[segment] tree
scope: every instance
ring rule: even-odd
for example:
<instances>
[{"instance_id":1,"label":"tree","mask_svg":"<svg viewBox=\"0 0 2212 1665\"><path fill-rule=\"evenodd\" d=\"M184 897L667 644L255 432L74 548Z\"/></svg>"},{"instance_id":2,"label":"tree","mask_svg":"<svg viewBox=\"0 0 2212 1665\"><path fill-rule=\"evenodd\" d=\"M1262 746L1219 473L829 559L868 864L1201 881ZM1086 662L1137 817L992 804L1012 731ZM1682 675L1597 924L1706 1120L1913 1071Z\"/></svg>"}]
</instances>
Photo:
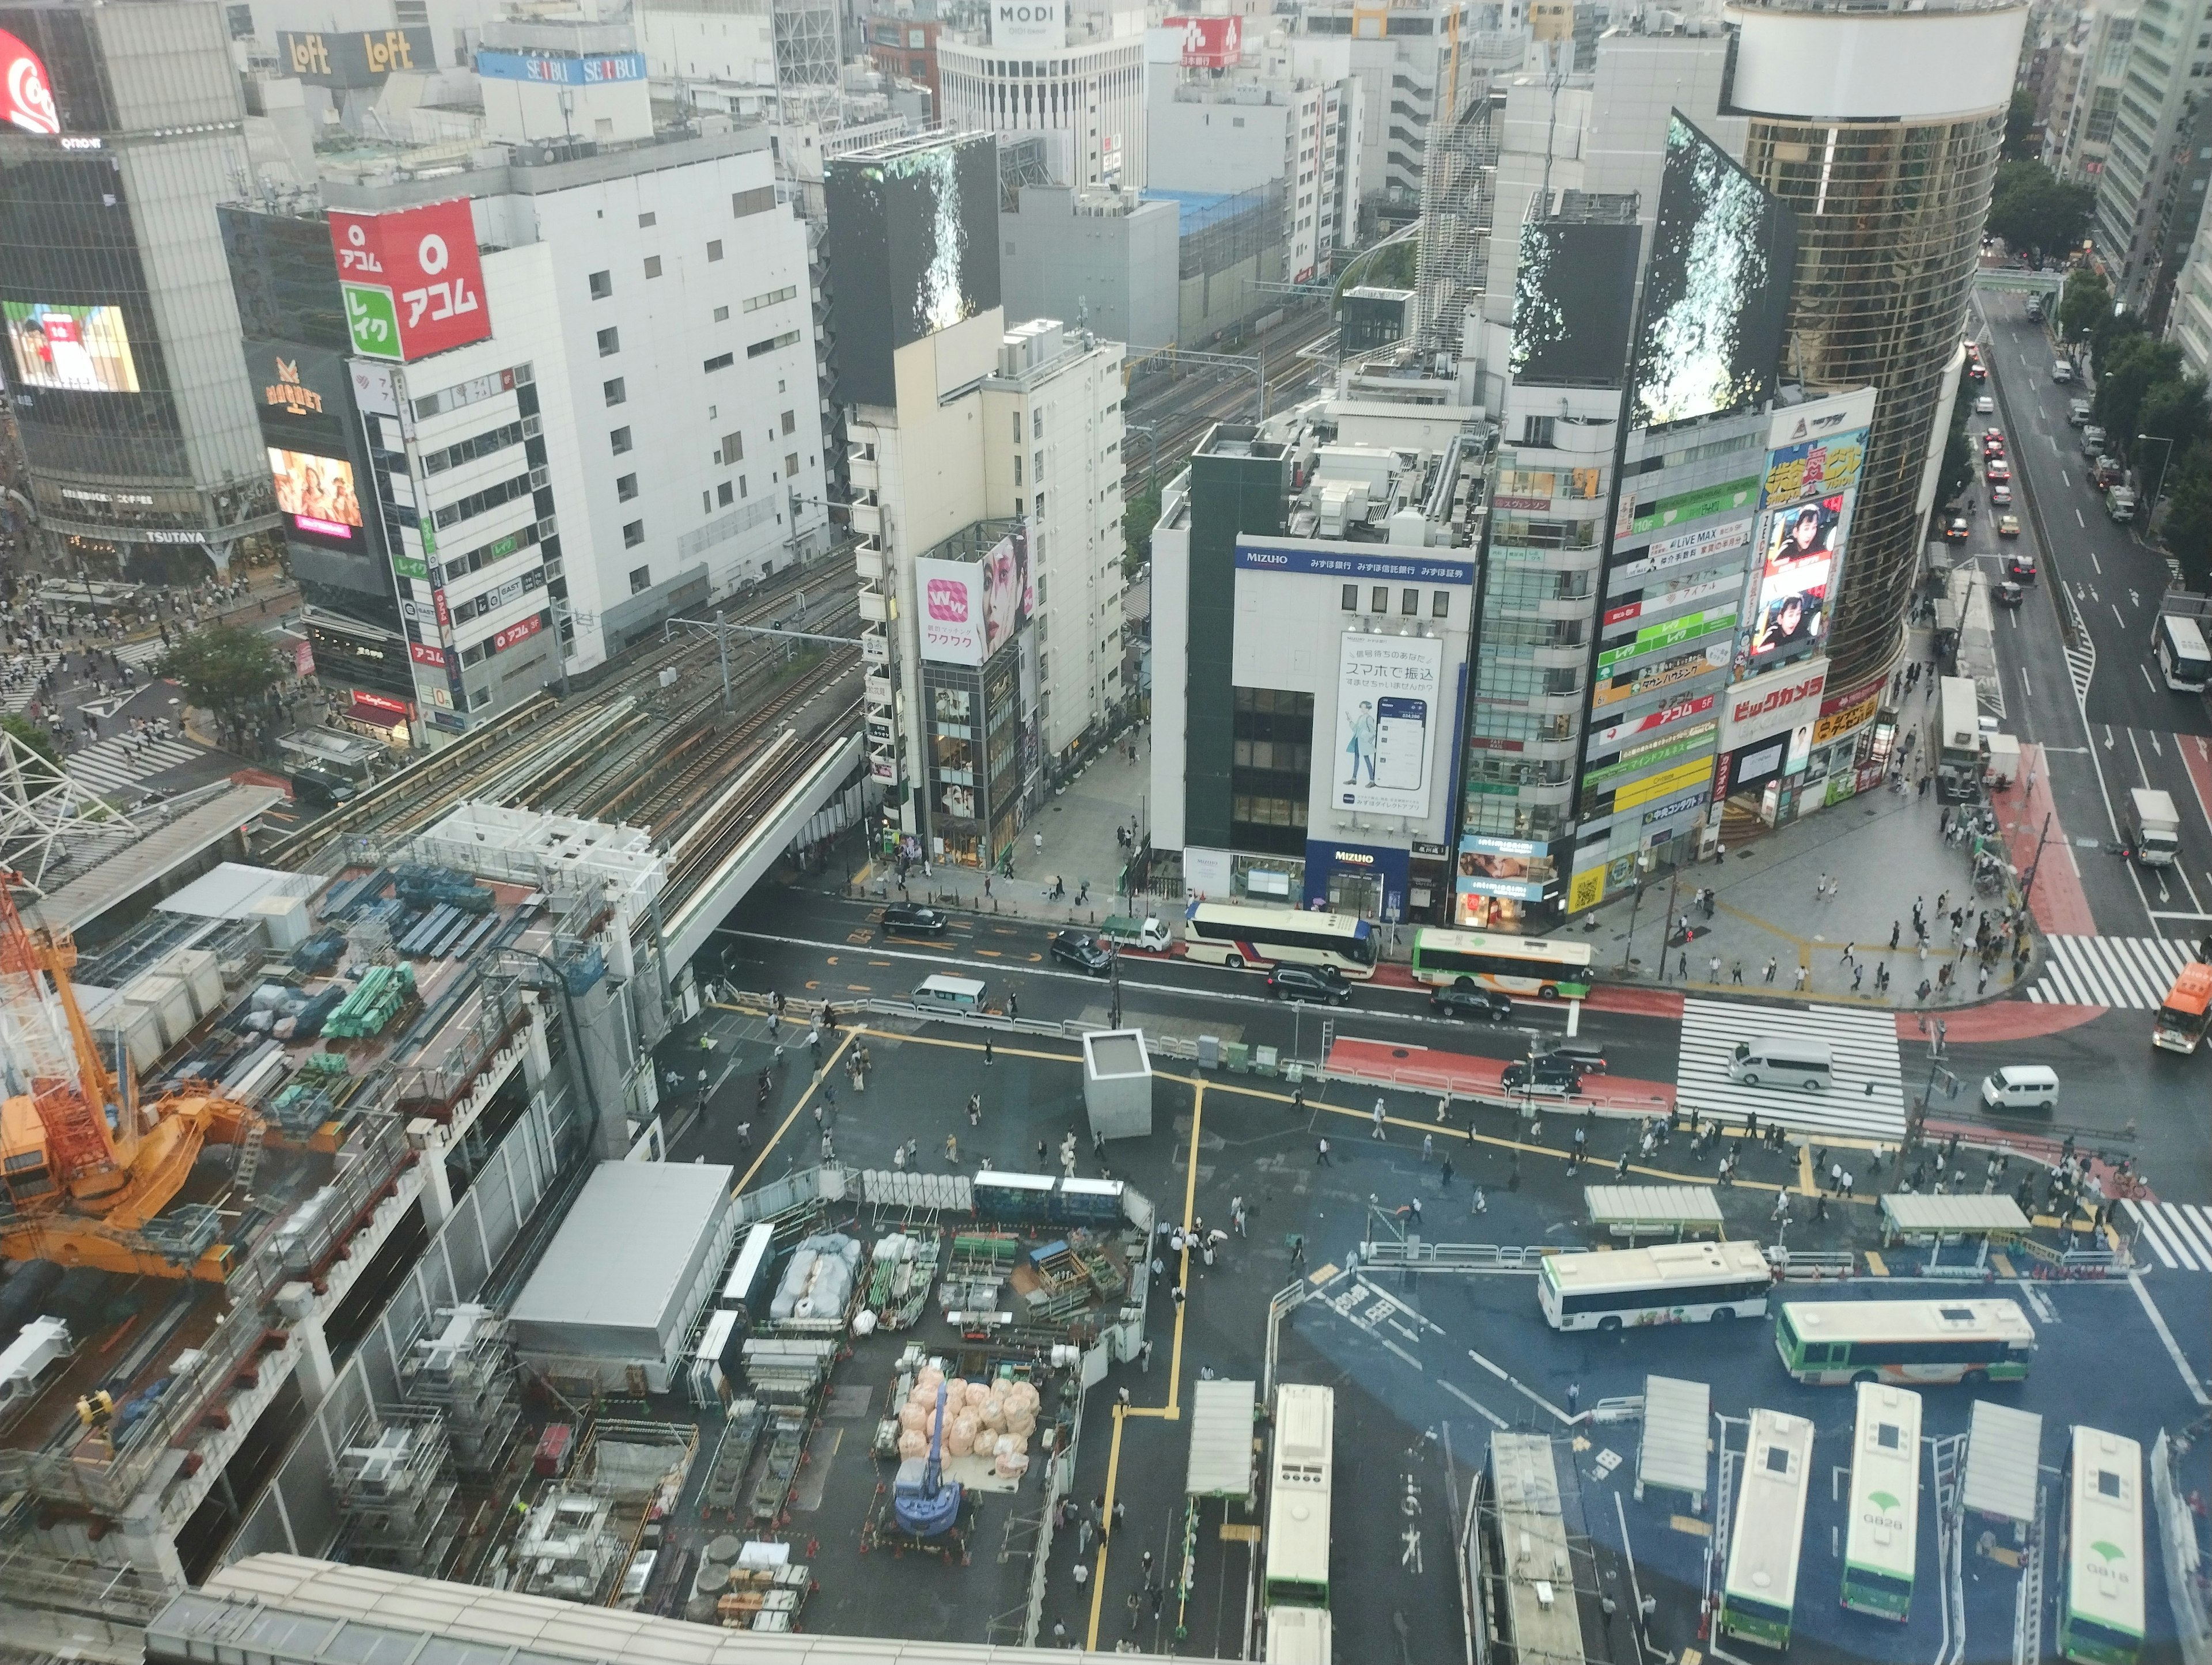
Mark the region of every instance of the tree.
<instances>
[{"instance_id":1,"label":"tree","mask_svg":"<svg viewBox=\"0 0 2212 1665\"><path fill-rule=\"evenodd\" d=\"M157 675L177 681L184 687L191 703L235 721L246 707L259 702L287 673L271 641L258 632L237 625L216 624L186 636L161 658L155 668Z\"/></svg>"},{"instance_id":2,"label":"tree","mask_svg":"<svg viewBox=\"0 0 2212 1665\"><path fill-rule=\"evenodd\" d=\"M2140 316L2133 312L2109 313L2092 327L2090 339L2094 356L2101 375L2103 368L2117 362L2130 340L2147 336L2147 329Z\"/></svg>"},{"instance_id":3,"label":"tree","mask_svg":"<svg viewBox=\"0 0 2212 1665\"><path fill-rule=\"evenodd\" d=\"M2083 237L2094 207L2094 194L2088 187L2059 180L2046 166L2031 160L2002 163L1998 171L1986 228L2004 240L2008 247L2039 263L2045 254L2074 248Z\"/></svg>"},{"instance_id":4,"label":"tree","mask_svg":"<svg viewBox=\"0 0 2212 1665\"><path fill-rule=\"evenodd\" d=\"M2180 564L2186 586L2201 593L2212 589L2212 445L2200 441L2175 461L2167 486L2168 507L2161 528L2165 546Z\"/></svg>"},{"instance_id":5,"label":"tree","mask_svg":"<svg viewBox=\"0 0 2212 1665\"><path fill-rule=\"evenodd\" d=\"M1951 426L1946 440L1941 473L1940 501L1952 504L1961 496L1974 477L1975 464L1972 448L1967 438L1968 415L1973 400L1964 391L1954 403Z\"/></svg>"},{"instance_id":6,"label":"tree","mask_svg":"<svg viewBox=\"0 0 2212 1665\"><path fill-rule=\"evenodd\" d=\"M51 773L41 771L34 762L27 761L23 767L27 784L34 789L58 781L58 752L49 732L21 715L9 714L0 716L0 726L46 764L54 766Z\"/></svg>"},{"instance_id":7,"label":"tree","mask_svg":"<svg viewBox=\"0 0 2212 1665\"><path fill-rule=\"evenodd\" d=\"M2059 306L2058 322L2062 340L2080 341L2112 313L2112 291L2108 282L2102 275L2088 270L2077 270L2068 276Z\"/></svg>"},{"instance_id":8,"label":"tree","mask_svg":"<svg viewBox=\"0 0 2212 1665\"><path fill-rule=\"evenodd\" d=\"M2212 407L2207 407L2207 383L2203 377L2187 375L2156 381L2145 392L2137 409L2136 427L2127 437L2131 444L2134 434L2171 441L2172 457L2179 458L2212 437ZM2154 481L2165 447L2155 444L2130 450L2130 459Z\"/></svg>"},{"instance_id":9,"label":"tree","mask_svg":"<svg viewBox=\"0 0 2212 1665\"><path fill-rule=\"evenodd\" d=\"M2146 395L2159 383L2180 379L2179 349L2143 335L2129 338L2115 359L2100 362L2100 381L2092 407L2098 421L2113 440L2124 447L2138 429L2137 422Z\"/></svg>"},{"instance_id":10,"label":"tree","mask_svg":"<svg viewBox=\"0 0 2212 1665\"><path fill-rule=\"evenodd\" d=\"M2008 110L2000 159L2004 161L2033 161L2039 160L2042 132L2036 118L2036 98L2032 93L2017 90L2013 95Z\"/></svg>"},{"instance_id":11,"label":"tree","mask_svg":"<svg viewBox=\"0 0 2212 1665\"><path fill-rule=\"evenodd\" d=\"M1125 501L1122 519L1125 548L1122 567L1125 580L1133 579L1150 554L1152 535L1159 517L1160 496L1157 489L1146 483Z\"/></svg>"}]
</instances>

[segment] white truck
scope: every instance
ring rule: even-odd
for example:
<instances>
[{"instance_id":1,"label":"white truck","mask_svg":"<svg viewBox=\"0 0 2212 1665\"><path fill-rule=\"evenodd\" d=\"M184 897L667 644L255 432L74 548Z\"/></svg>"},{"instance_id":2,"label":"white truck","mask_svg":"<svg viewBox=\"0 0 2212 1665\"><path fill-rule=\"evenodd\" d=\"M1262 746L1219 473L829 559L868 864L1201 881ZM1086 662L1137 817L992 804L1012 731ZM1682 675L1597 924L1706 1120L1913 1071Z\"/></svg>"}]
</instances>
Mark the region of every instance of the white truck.
<instances>
[{"instance_id":1,"label":"white truck","mask_svg":"<svg viewBox=\"0 0 2212 1665\"><path fill-rule=\"evenodd\" d=\"M1118 947L1162 954L1171 949L1175 938L1158 917L1115 916L1105 919L1097 933L1102 939Z\"/></svg>"},{"instance_id":2,"label":"white truck","mask_svg":"<svg viewBox=\"0 0 2212 1665\"><path fill-rule=\"evenodd\" d=\"M2172 796L2162 790L2137 787L2130 790L2124 831L2136 861L2146 866L2173 865L2178 860L2180 820Z\"/></svg>"}]
</instances>

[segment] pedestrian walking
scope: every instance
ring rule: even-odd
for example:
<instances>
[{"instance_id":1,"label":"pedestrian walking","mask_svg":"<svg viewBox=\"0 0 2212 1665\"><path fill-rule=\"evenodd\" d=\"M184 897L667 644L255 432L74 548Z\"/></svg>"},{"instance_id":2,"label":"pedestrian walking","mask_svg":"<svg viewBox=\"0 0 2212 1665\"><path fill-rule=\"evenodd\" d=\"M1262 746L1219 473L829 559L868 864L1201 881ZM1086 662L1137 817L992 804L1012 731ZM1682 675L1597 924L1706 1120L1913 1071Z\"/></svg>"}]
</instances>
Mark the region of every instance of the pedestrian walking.
<instances>
[{"instance_id":1,"label":"pedestrian walking","mask_svg":"<svg viewBox=\"0 0 2212 1665\"><path fill-rule=\"evenodd\" d=\"M1901 934L1901 922L1893 919L1888 946L1893 952L1899 947Z\"/></svg>"},{"instance_id":2,"label":"pedestrian walking","mask_svg":"<svg viewBox=\"0 0 2212 1665\"><path fill-rule=\"evenodd\" d=\"M1578 1413L1580 1391L1578 1382L1570 1382L1566 1391L1567 1405L1570 1415Z\"/></svg>"},{"instance_id":3,"label":"pedestrian walking","mask_svg":"<svg viewBox=\"0 0 2212 1665\"><path fill-rule=\"evenodd\" d=\"M1802 993L1805 989L1809 974L1809 967L1802 962L1795 968L1795 991Z\"/></svg>"},{"instance_id":4,"label":"pedestrian walking","mask_svg":"<svg viewBox=\"0 0 2212 1665\"><path fill-rule=\"evenodd\" d=\"M1717 953L1711 956L1709 959L1709 981L1717 985L1721 980L1722 968L1722 958ZM1741 981L1740 975L1737 981Z\"/></svg>"},{"instance_id":5,"label":"pedestrian walking","mask_svg":"<svg viewBox=\"0 0 2212 1665\"><path fill-rule=\"evenodd\" d=\"M1370 1137L1376 1140L1386 1140L1385 1125L1386 1111L1385 1100L1378 1096L1373 1109Z\"/></svg>"},{"instance_id":6,"label":"pedestrian walking","mask_svg":"<svg viewBox=\"0 0 2212 1665\"><path fill-rule=\"evenodd\" d=\"M1440 1171L1441 1181L1440 1188L1449 1188L1455 1172L1454 1164L1450 1157L1448 1153L1442 1162Z\"/></svg>"},{"instance_id":7,"label":"pedestrian walking","mask_svg":"<svg viewBox=\"0 0 2212 1665\"><path fill-rule=\"evenodd\" d=\"M959 1159L957 1136L949 1133L945 1139L945 1158L948 1165L957 1165Z\"/></svg>"},{"instance_id":8,"label":"pedestrian walking","mask_svg":"<svg viewBox=\"0 0 2212 1665\"><path fill-rule=\"evenodd\" d=\"M1316 1166L1333 1166L1328 1139L1324 1137L1316 1140Z\"/></svg>"},{"instance_id":9,"label":"pedestrian walking","mask_svg":"<svg viewBox=\"0 0 2212 1665\"><path fill-rule=\"evenodd\" d=\"M1625 1178L1628 1171L1630 1164L1630 1153L1624 1150L1620 1155L1616 1163L1616 1176Z\"/></svg>"},{"instance_id":10,"label":"pedestrian walking","mask_svg":"<svg viewBox=\"0 0 2212 1665\"><path fill-rule=\"evenodd\" d=\"M1142 1373L1148 1374L1150 1363L1153 1350L1153 1342L1148 1339L1141 1344L1138 1352L1138 1361Z\"/></svg>"},{"instance_id":11,"label":"pedestrian walking","mask_svg":"<svg viewBox=\"0 0 2212 1665\"><path fill-rule=\"evenodd\" d=\"M1473 1188L1472 1200L1472 1212L1477 1216L1486 1212L1486 1197L1483 1188L1479 1183Z\"/></svg>"},{"instance_id":12,"label":"pedestrian walking","mask_svg":"<svg viewBox=\"0 0 2212 1665\"><path fill-rule=\"evenodd\" d=\"M994 1062L993 1038L988 1032L983 1040L983 1062L988 1067Z\"/></svg>"},{"instance_id":13,"label":"pedestrian walking","mask_svg":"<svg viewBox=\"0 0 2212 1665\"><path fill-rule=\"evenodd\" d=\"M1731 980L1734 984L1740 986L1744 983L1743 963L1740 957L1732 961L1731 970Z\"/></svg>"},{"instance_id":14,"label":"pedestrian walking","mask_svg":"<svg viewBox=\"0 0 2212 1665\"><path fill-rule=\"evenodd\" d=\"M1779 961L1777 957L1770 955L1764 969L1763 979L1765 983L1771 986L1774 981Z\"/></svg>"},{"instance_id":15,"label":"pedestrian walking","mask_svg":"<svg viewBox=\"0 0 2212 1665\"><path fill-rule=\"evenodd\" d=\"M1425 1133L1422 1143L1420 1157L1421 1163L1425 1165L1429 1163L1434 1154L1433 1134Z\"/></svg>"}]
</instances>

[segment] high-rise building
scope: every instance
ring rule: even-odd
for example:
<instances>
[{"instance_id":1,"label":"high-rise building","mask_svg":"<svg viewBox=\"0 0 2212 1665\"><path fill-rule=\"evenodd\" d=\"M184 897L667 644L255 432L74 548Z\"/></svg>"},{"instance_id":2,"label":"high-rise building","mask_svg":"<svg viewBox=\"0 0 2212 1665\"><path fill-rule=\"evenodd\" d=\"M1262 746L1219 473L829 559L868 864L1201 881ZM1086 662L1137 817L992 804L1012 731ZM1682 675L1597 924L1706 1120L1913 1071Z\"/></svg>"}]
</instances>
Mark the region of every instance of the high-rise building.
<instances>
[{"instance_id":1,"label":"high-rise building","mask_svg":"<svg viewBox=\"0 0 2212 1665\"><path fill-rule=\"evenodd\" d=\"M0 9L0 27L23 51L11 56L10 82L51 89L32 119L0 126L0 319L8 346L1 362L37 520L56 555L104 561L191 549L224 564L241 538L276 529L276 507L214 210L252 177L243 101L222 7L198 1L103 5L55 1Z\"/></svg>"},{"instance_id":2,"label":"high-rise building","mask_svg":"<svg viewBox=\"0 0 2212 1665\"><path fill-rule=\"evenodd\" d=\"M985 29L945 27L937 37L942 127L948 131L975 131L1046 137L1052 178L1060 185L1143 186L1147 182L1144 110L1144 13L1142 9L1069 7L1066 0L1027 0L1024 4L991 4Z\"/></svg>"},{"instance_id":3,"label":"high-rise building","mask_svg":"<svg viewBox=\"0 0 2212 1665\"><path fill-rule=\"evenodd\" d=\"M2095 185L2106 167L2126 76L2138 9L2134 0L2114 0L2097 6L2087 18L2086 33L2079 48L2067 58L2073 73L2071 90L2064 95L2063 112L2056 114L2047 132L2046 158L2063 177Z\"/></svg>"},{"instance_id":4,"label":"high-rise building","mask_svg":"<svg viewBox=\"0 0 2212 1665\"><path fill-rule=\"evenodd\" d=\"M2026 14L2024 5L1874 13L1811 4L1732 5L1724 15L1737 37L1727 110L1748 118L1741 161L1753 178L1795 213L1798 233L1796 270L1781 373L1811 394L1875 386L1880 394L1857 490L1852 554L1829 629L1832 679L1847 686L1886 673L1902 647L1905 613L1936 491L1967 310Z\"/></svg>"},{"instance_id":5,"label":"high-rise building","mask_svg":"<svg viewBox=\"0 0 2212 1665\"><path fill-rule=\"evenodd\" d=\"M1006 860L1020 824L1042 803L1054 763L1109 726L1121 705L1121 347L1044 318L1008 326L1001 301L999 161L990 134L915 138L833 159L826 173L828 264L834 273L838 397L846 405L865 664L866 741L872 771L916 854L981 866Z\"/></svg>"},{"instance_id":6,"label":"high-rise building","mask_svg":"<svg viewBox=\"0 0 2212 1665\"><path fill-rule=\"evenodd\" d=\"M2167 175L2177 161L2177 135L2195 106L2203 101L2204 50L2192 46L2199 27L2191 9L2172 0L2137 0L2105 166L2096 177L2095 242L2112 276L2116 300L2137 310L2148 309L2161 275L2170 227L2161 210Z\"/></svg>"}]
</instances>

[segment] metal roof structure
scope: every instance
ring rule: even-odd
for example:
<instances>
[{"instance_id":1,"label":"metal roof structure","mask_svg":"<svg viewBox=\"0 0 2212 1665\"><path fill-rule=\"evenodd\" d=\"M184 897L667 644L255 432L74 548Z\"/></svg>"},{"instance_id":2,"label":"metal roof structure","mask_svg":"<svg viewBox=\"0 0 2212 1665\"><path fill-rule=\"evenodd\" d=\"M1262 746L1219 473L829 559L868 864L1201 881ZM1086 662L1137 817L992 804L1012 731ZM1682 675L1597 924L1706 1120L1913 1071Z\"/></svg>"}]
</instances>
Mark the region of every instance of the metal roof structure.
<instances>
[{"instance_id":1,"label":"metal roof structure","mask_svg":"<svg viewBox=\"0 0 2212 1665\"><path fill-rule=\"evenodd\" d=\"M1254 1491L1254 1433L1257 1386L1251 1381L1200 1380L1195 1385L1185 1491L1187 1495L1244 1498Z\"/></svg>"},{"instance_id":2,"label":"metal roof structure","mask_svg":"<svg viewBox=\"0 0 2212 1665\"><path fill-rule=\"evenodd\" d=\"M1711 1423L1711 1387L1706 1383L1652 1375L1646 1377L1643 1426L1638 1451L1635 1494L1639 1502L1648 1484L1692 1495L1696 1510L1708 1488L1708 1444Z\"/></svg>"},{"instance_id":3,"label":"metal roof structure","mask_svg":"<svg viewBox=\"0 0 2212 1665\"><path fill-rule=\"evenodd\" d=\"M288 793L275 786L228 783L129 842L114 842L112 827L76 845L79 863L72 878L57 884L49 873L46 896L26 908L27 917L56 930L78 930L227 839L255 817L285 800ZM133 811L140 826L161 812L163 806L140 806Z\"/></svg>"},{"instance_id":4,"label":"metal roof structure","mask_svg":"<svg viewBox=\"0 0 2212 1665\"><path fill-rule=\"evenodd\" d=\"M1721 1230L1722 1214L1712 1188L1702 1186L1591 1186L1584 1187L1585 1203L1592 1224L1632 1237L1671 1231L1678 1237L1692 1230Z\"/></svg>"},{"instance_id":5,"label":"metal roof structure","mask_svg":"<svg viewBox=\"0 0 2212 1665\"><path fill-rule=\"evenodd\" d=\"M2000 1232L2028 1232L2033 1224L2011 1197L1997 1195L1940 1195L1893 1192L1881 1196L1880 1205L1886 1235L1985 1235Z\"/></svg>"},{"instance_id":6,"label":"metal roof structure","mask_svg":"<svg viewBox=\"0 0 2212 1665\"><path fill-rule=\"evenodd\" d=\"M1964 1510L2023 1525L2031 1524L2035 1517L2039 1477L2041 1416L1990 1401L1977 1400L1973 1406L1961 1496Z\"/></svg>"}]
</instances>

